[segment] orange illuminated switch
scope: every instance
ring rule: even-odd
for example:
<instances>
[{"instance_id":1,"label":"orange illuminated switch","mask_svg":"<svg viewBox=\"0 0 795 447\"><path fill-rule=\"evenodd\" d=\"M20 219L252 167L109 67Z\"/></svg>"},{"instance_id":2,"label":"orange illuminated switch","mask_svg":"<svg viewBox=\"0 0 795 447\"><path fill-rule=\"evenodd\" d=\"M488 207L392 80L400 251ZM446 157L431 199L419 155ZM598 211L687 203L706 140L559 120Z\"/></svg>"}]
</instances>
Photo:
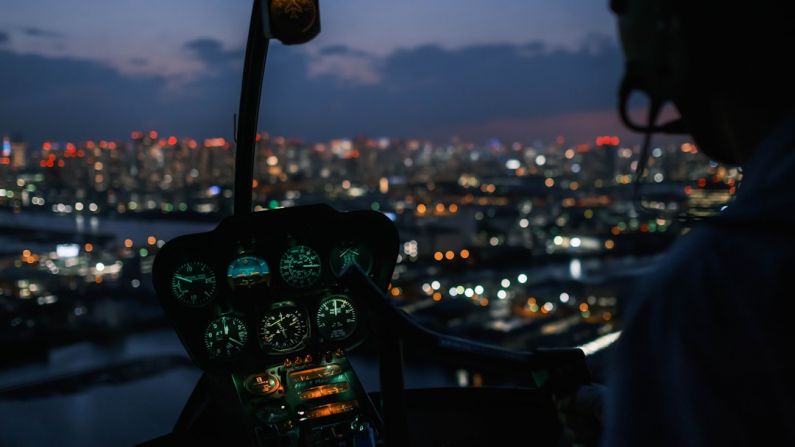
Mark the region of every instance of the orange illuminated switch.
<instances>
[{"instance_id":1,"label":"orange illuminated switch","mask_svg":"<svg viewBox=\"0 0 795 447\"><path fill-rule=\"evenodd\" d=\"M303 400L310 400L342 393L349 389L349 384L346 382L337 382L339 383L327 384L309 388L299 393L299 398Z\"/></svg>"},{"instance_id":2,"label":"orange illuminated switch","mask_svg":"<svg viewBox=\"0 0 795 447\"><path fill-rule=\"evenodd\" d=\"M280 385L279 379L275 376L271 374L255 374L248 377L244 382L244 386L250 393L255 394L266 395L271 394L279 389Z\"/></svg>"},{"instance_id":3,"label":"orange illuminated switch","mask_svg":"<svg viewBox=\"0 0 795 447\"><path fill-rule=\"evenodd\" d=\"M342 373L342 368L338 365L333 364L324 366L296 371L291 372L289 375L290 379L296 382L302 382L315 379L335 376Z\"/></svg>"},{"instance_id":4,"label":"orange illuminated switch","mask_svg":"<svg viewBox=\"0 0 795 447\"><path fill-rule=\"evenodd\" d=\"M351 401L347 402L341 402L322 405L309 409L306 413L305 419L312 419L330 416L345 413L354 410L358 405L358 401Z\"/></svg>"}]
</instances>

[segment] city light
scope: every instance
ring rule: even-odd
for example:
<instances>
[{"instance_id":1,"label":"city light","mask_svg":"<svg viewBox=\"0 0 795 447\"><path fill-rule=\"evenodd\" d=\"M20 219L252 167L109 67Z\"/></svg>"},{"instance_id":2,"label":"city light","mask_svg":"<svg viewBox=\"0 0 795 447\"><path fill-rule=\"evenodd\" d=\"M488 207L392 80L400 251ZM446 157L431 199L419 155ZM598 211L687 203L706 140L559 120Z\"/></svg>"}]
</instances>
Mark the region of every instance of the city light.
<instances>
[{"instance_id":1,"label":"city light","mask_svg":"<svg viewBox=\"0 0 795 447\"><path fill-rule=\"evenodd\" d=\"M719 209L735 196L743 174L735 168L707 162L692 143L653 146L644 186L654 193L643 204L661 210L660 216L634 212L631 189L638 152L635 140L622 142L615 136L591 136L550 141L473 143L458 139L442 142L420 139L346 138L330 141L312 141L260 133L256 142L252 208L258 212L325 202L341 211L368 210L386 215L399 231L397 267L391 274L388 296L395 298L395 305L432 323L434 328L495 345L570 346L611 334L621 327L626 283L613 278L633 279L642 266L650 265L686 228L678 216L704 205ZM129 141L50 141L21 148L22 143L4 137L0 159L0 211L31 226L27 240L9 240L9 256L2 260L13 275L2 291L29 305L64 309L77 327L96 318L94 304L101 309L103 299L118 300L131 307L129 318L162 313L132 307L158 304L152 298L152 265L165 242L183 233L208 231L234 212L234 141L219 137L199 139L147 131L131 133ZM243 240L230 253L266 243L266 239ZM394 260L372 259L371 274L377 279L380 268ZM360 235L343 234L331 244L353 241ZM225 278L218 278L218 291L227 290ZM25 312L21 304L12 311Z\"/></svg>"}]
</instances>

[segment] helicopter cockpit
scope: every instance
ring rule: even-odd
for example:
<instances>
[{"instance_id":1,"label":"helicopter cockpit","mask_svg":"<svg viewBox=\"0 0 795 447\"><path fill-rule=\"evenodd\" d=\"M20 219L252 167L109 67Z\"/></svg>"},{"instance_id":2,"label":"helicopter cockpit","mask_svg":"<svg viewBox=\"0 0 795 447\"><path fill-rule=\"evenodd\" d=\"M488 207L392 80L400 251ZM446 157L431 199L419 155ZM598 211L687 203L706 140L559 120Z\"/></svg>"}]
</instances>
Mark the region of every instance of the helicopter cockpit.
<instances>
[{"instance_id":1,"label":"helicopter cockpit","mask_svg":"<svg viewBox=\"0 0 795 447\"><path fill-rule=\"evenodd\" d=\"M172 432L144 445L178 445L201 442L264 446L484 445L509 442L519 433L533 427L537 445L558 445L562 435L552 400L553 394L570 391L590 379L581 349L514 352L440 334L422 327L392 304L387 294L398 255L399 239L395 224L385 215L373 210L340 212L326 205L311 205L251 213L252 165L259 99L269 38L291 45L309 41L321 30L318 1L255 0L251 17L238 122L235 182L235 215L224 219L214 231L182 236L167 242L157 255L152 276L159 301L193 362L205 371ZM441 362L516 373L528 385L520 389L494 388L405 390L403 371L403 350L424 349ZM378 352L380 392L367 394L347 354L366 342L374 346Z\"/></svg>"},{"instance_id":2,"label":"helicopter cockpit","mask_svg":"<svg viewBox=\"0 0 795 447\"><path fill-rule=\"evenodd\" d=\"M536 426L540 445L554 445L561 434L551 397L589 381L582 351L575 349L524 353L508 351L438 334L421 327L390 303L385 294L397 256L398 239L394 224L384 215L374 211L337 212L324 204L282 209L226 219L212 232L177 237L162 248L154 268L154 282L161 303L193 361L206 371L172 434L150 445L194 442L215 436L252 445L441 445L480 445L501 439L510 440L514 430L524 430L528 416ZM527 389L405 390L402 374L402 348L431 350L441 361L526 374ZM376 342L379 358L381 393L367 394L346 354L370 338ZM418 429L408 421L424 410L434 412L433 405L444 404L446 417L436 413L432 429ZM496 434L484 428L484 423L509 427ZM460 427L454 422L473 418L481 423ZM494 407L488 417L478 412L480 406ZM458 414L468 408L470 415Z\"/></svg>"},{"instance_id":3,"label":"helicopter cockpit","mask_svg":"<svg viewBox=\"0 0 795 447\"><path fill-rule=\"evenodd\" d=\"M168 244L157 258L155 284L163 306L192 358L205 372L230 378L246 425L257 440L298 439L301 432L310 433L332 424L335 436L372 437L380 428L380 419L345 355L367 337L367 306L340 278L354 264L381 290L386 290L397 256L397 233L384 215L372 211L341 213L322 205L253 214L243 219L229 218L213 232L177 238ZM327 434L318 434L322 441L329 441Z\"/></svg>"}]
</instances>

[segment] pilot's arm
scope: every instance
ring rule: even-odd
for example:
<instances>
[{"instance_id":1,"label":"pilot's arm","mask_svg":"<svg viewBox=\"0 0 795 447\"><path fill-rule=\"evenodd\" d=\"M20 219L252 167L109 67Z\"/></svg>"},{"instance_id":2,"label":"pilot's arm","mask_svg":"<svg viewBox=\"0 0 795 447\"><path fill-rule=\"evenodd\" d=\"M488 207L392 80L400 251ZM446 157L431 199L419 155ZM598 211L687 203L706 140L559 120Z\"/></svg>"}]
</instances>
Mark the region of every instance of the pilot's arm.
<instances>
[{"instance_id":1,"label":"pilot's arm","mask_svg":"<svg viewBox=\"0 0 795 447\"><path fill-rule=\"evenodd\" d=\"M638 292L627 310L623 333L615 348L610 368L604 409L603 446L757 445L764 439L792 440L794 423L781 419L793 411L792 375L786 379L784 352L775 352L787 343L777 327L782 315L772 290L765 290L765 275L776 273L763 271L765 265L756 258L765 256L751 238L743 240L718 229L708 228L695 231L678 242L658 268L638 283Z\"/></svg>"}]
</instances>

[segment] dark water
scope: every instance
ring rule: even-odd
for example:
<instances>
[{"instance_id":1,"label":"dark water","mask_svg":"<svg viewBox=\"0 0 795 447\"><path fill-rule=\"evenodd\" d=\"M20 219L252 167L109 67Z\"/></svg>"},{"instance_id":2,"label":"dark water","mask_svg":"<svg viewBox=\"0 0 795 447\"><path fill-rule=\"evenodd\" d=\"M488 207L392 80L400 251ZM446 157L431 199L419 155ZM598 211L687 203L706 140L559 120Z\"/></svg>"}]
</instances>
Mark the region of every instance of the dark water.
<instances>
[{"instance_id":1,"label":"dark water","mask_svg":"<svg viewBox=\"0 0 795 447\"><path fill-rule=\"evenodd\" d=\"M0 224L29 229L40 229L44 230L53 229L64 232L113 236L119 241L129 238L137 242L146 240L148 236L153 235L160 239L167 241L182 234L211 231L218 223L206 222L197 222L182 220L176 221L157 219L144 219L133 217L105 217L74 215L60 215L48 213L15 213L0 209Z\"/></svg>"},{"instance_id":2,"label":"dark water","mask_svg":"<svg viewBox=\"0 0 795 447\"><path fill-rule=\"evenodd\" d=\"M92 387L74 394L55 395L29 399L0 400L0 446L50 445L75 446L99 446L130 445L168 432L175 422L183 405L200 374L199 369L182 367L127 383ZM30 364L25 366L0 372L0 387L4 388L33 383L44 383L48 380L136 358L161 355L185 354L176 336L169 330L131 336L116 345L104 346L82 343L57 349L51 352L47 362Z\"/></svg>"},{"instance_id":3,"label":"dark water","mask_svg":"<svg viewBox=\"0 0 795 447\"><path fill-rule=\"evenodd\" d=\"M164 372L119 384L100 384L73 393L50 395L25 399L0 399L0 446L129 446L167 433L173 426L183 406L200 375L200 371L192 366L178 366ZM81 343L53 350L46 361L0 371L0 390L35 383L43 384L56 379L104 366L141 359L165 356L184 355L183 349L175 334L168 329L129 336L118 343L105 346L88 343ZM407 371L407 385L415 387L453 386L453 377L438 368L413 368ZM352 361L365 387L370 391L378 388L376 359L353 357Z\"/></svg>"}]
</instances>

